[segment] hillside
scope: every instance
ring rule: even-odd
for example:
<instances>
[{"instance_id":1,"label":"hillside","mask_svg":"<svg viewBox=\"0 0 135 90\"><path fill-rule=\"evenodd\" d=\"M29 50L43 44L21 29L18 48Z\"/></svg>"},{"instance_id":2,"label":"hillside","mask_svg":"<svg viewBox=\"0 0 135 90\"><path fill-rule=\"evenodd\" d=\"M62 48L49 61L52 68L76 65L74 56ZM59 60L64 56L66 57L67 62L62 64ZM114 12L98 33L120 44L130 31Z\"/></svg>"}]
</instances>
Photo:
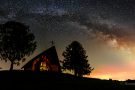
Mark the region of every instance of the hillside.
<instances>
[{"instance_id":1,"label":"hillside","mask_svg":"<svg viewBox=\"0 0 135 90\"><path fill-rule=\"evenodd\" d=\"M8 88L19 89L17 88L29 89L27 88L33 89L37 88L38 90L42 88L46 88L51 89L55 88L56 89L77 89L82 90L86 89L101 90L105 89L107 90L111 89L116 90L125 89L123 90L129 89L131 90L132 87L130 86L126 86L125 87L124 82L109 80L103 80L91 78L86 78L76 77L72 75L67 74L63 74L50 72L41 72L23 71L2 71L1 70L0 75L1 86L4 86L4 88Z\"/></svg>"}]
</instances>

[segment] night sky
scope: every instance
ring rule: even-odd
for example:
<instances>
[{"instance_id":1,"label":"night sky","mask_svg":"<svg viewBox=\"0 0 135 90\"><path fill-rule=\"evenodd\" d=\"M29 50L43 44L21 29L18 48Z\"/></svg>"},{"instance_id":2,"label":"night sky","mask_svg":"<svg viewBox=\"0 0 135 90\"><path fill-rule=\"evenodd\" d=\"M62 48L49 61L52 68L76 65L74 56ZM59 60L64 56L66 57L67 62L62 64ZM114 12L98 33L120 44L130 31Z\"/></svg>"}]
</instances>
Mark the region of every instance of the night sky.
<instances>
[{"instance_id":1,"label":"night sky","mask_svg":"<svg viewBox=\"0 0 135 90\"><path fill-rule=\"evenodd\" d=\"M135 0L0 0L0 23L4 23L9 20L14 20L25 23L30 26L31 32L33 32L36 38L37 44L37 48L33 55L27 58L26 62L23 63L19 66L15 66L15 69L19 69L33 57L37 55L52 46L51 45L50 41L55 41L55 44L60 60L63 60L62 53L65 49L65 47L75 40L79 41L83 46L88 56L89 62L95 69L89 77L93 77L105 79L109 79L109 78L121 80L130 79L135 79ZM4 69L9 69L9 63L5 63L4 61L1 61L0 66Z\"/></svg>"}]
</instances>

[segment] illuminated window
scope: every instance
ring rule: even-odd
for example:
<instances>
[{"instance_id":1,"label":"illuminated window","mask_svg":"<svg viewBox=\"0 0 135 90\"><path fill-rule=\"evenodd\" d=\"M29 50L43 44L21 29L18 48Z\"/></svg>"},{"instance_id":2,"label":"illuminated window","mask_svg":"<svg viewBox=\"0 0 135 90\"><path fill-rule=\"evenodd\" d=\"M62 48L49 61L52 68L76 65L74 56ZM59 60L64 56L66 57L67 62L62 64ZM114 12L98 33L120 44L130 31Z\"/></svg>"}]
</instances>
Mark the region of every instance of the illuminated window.
<instances>
[{"instance_id":1,"label":"illuminated window","mask_svg":"<svg viewBox=\"0 0 135 90\"><path fill-rule=\"evenodd\" d=\"M48 71L48 68L45 62L41 62L40 69L40 71Z\"/></svg>"}]
</instances>

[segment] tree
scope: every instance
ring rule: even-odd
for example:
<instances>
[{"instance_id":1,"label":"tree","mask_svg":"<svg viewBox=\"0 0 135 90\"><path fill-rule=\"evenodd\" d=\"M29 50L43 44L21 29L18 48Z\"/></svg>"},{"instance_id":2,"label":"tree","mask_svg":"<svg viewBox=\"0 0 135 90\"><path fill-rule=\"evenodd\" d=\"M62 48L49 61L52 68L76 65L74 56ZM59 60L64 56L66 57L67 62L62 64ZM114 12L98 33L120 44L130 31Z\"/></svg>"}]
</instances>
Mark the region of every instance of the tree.
<instances>
[{"instance_id":1,"label":"tree","mask_svg":"<svg viewBox=\"0 0 135 90\"><path fill-rule=\"evenodd\" d=\"M19 61L24 61L26 57L32 54L36 48L36 41L34 40L35 38L35 36L31 33L30 32L29 26L28 26L23 23L18 22L14 21L9 21L4 24L1 24L0 27L0 56L1 60L5 60L6 62L9 61L11 62L10 69L11 70L13 70L13 66L14 64L18 64L19 66Z\"/></svg>"},{"instance_id":2,"label":"tree","mask_svg":"<svg viewBox=\"0 0 135 90\"><path fill-rule=\"evenodd\" d=\"M66 48L66 49L63 53L62 55L64 56L64 59L62 63L62 67L65 71L65 69L71 70L75 70L74 71L75 76L80 76L82 77L83 75L91 73L91 70L92 72L93 68L91 68L89 63L88 62L87 57L89 56L86 56L86 52L80 43L76 41L74 41L67 47Z\"/></svg>"}]
</instances>

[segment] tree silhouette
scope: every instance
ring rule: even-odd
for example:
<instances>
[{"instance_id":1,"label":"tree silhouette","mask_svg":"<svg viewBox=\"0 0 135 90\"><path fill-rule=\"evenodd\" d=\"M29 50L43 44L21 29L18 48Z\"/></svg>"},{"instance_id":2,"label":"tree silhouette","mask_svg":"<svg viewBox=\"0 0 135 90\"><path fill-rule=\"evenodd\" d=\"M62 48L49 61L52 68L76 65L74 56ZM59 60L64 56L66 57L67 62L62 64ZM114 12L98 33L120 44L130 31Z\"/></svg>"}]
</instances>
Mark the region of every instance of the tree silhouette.
<instances>
[{"instance_id":1,"label":"tree silhouette","mask_svg":"<svg viewBox=\"0 0 135 90\"><path fill-rule=\"evenodd\" d=\"M4 24L1 24L0 27L0 56L1 60L5 60L6 62L9 61L11 62L10 69L11 70L13 70L13 64L15 64L19 65L19 61L24 61L26 57L27 56L31 55L34 51L36 48L36 41L34 41L35 38L33 34L31 33L30 32L29 26L26 25L22 23L14 21L9 21Z\"/></svg>"},{"instance_id":2,"label":"tree silhouette","mask_svg":"<svg viewBox=\"0 0 135 90\"><path fill-rule=\"evenodd\" d=\"M62 67L65 71L66 69L70 70L74 70L75 77L76 76L80 76L82 77L83 75L91 73L91 70L92 72L93 68L91 68L89 63L88 62L87 57L89 56L86 56L86 52L80 43L76 41L74 41L67 47L66 48L66 49L63 53L64 59L62 63Z\"/></svg>"}]
</instances>

